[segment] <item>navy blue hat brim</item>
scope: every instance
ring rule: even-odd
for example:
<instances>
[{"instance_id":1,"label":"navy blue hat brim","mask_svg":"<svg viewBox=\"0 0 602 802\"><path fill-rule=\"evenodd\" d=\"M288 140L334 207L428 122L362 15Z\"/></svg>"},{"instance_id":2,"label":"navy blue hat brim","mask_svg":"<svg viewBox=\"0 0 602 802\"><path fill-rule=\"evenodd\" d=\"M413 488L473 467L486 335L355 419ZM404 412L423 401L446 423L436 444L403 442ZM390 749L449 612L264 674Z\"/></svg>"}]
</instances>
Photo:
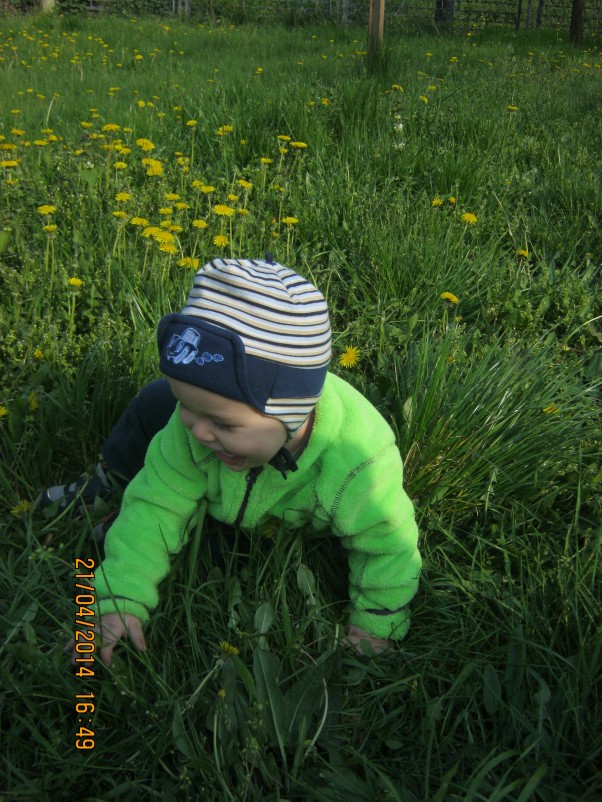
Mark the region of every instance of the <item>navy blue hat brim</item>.
<instances>
[{"instance_id":1,"label":"navy blue hat brim","mask_svg":"<svg viewBox=\"0 0 602 802\"><path fill-rule=\"evenodd\" d=\"M321 394L327 369L326 365L319 369L301 369L246 354L242 338L231 330L214 325L202 318L190 315L169 314L160 321L157 333L161 372L167 376L207 390L231 399L243 402L264 413L269 399L292 399Z\"/></svg>"}]
</instances>

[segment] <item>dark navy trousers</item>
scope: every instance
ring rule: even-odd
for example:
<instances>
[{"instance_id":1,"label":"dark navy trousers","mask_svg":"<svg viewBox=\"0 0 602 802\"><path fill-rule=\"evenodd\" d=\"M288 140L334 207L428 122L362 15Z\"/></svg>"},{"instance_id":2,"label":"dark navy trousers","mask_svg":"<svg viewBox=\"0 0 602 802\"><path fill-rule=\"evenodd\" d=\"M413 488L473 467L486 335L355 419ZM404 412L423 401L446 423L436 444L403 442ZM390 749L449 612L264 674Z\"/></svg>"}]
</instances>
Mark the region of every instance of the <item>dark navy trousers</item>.
<instances>
[{"instance_id":1,"label":"dark navy trousers","mask_svg":"<svg viewBox=\"0 0 602 802\"><path fill-rule=\"evenodd\" d=\"M175 409L177 402L166 379L158 379L146 385L132 400L104 442L102 449L102 455L110 471L129 482L143 467L147 449L154 435L165 427Z\"/></svg>"}]
</instances>

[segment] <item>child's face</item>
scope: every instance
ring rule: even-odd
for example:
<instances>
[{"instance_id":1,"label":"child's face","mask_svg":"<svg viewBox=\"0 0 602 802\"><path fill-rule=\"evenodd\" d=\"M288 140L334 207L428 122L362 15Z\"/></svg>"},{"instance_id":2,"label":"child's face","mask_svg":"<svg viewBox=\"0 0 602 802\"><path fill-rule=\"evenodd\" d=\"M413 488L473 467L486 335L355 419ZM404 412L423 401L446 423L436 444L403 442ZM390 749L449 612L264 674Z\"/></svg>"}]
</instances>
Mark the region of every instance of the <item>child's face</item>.
<instances>
[{"instance_id":1,"label":"child's face","mask_svg":"<svg viewBox=\"0 0 602 802\"><path fill-rule=\"evenodd\" d=\"M180 414L183 425L191 432L198 442L215 452L217 457L232 471L242 471L267 463L287 441L286 429L281 421L262 414L245 403L233 400L183 382L169 378L172 391L180 403Z\"/></svg>"}]
</instances>

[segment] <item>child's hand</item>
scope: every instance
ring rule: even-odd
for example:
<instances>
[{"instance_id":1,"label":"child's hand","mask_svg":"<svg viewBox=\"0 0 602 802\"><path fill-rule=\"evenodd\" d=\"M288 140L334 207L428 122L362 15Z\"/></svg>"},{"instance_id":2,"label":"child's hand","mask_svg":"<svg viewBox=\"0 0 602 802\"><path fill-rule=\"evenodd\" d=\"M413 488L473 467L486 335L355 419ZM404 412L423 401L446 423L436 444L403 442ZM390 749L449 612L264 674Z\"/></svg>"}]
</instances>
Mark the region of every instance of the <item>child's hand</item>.
<instances>
[{"instance_id":1,"label":"child's hand","mask_svg":"<svg viewBox=\"0 0 602 802\"><path fill-rule=\"evenodd\" d=\"M110 613L101 616L99 637L100 645L98 649L102 662L107 666L111 665L113 651L119 640L125 635L133 642L138 651L146 651L147 648L140 620L132 615L126 613L123 617L116 613ZM72 638L65 647L65 651L73 651L72 662L75 666L76 653L74 649L75 642Z\"/></svg>"},{"instance_id":2,"label":"child's hand","mask_svg":"<svg viewBox=\"0 0 602 802\"><path fill-rule=\"evenodd\" d=\"M374 637L357 626L349 625L347 629L347 642L353 645L358 654L365 656L366 652L362 647L362 642L367 642L375 654L379 654L391 648L393 644L390 640L378 638Z\"/></svg>"}]
</instances>

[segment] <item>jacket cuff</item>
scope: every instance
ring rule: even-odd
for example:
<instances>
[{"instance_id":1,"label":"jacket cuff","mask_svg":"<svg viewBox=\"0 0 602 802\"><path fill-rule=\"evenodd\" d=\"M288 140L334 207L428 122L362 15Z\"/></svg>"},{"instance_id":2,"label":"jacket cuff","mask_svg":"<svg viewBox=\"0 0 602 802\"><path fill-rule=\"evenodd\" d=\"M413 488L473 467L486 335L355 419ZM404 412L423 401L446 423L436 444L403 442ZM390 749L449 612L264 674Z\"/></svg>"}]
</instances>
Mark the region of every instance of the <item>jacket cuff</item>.
<instances>
[{"instance_id":1,"label":"jacket cuff","mask_svg":"<svg viewBox=\"0 0 602 802\"><path fill-rule=\"evenodd\" d=\"M392 612L385 610L381 612L362 610L354 607L350 609L349 619L349 623L362 629L374 637L398 641L403 639L409 629L410 621L410 614L408 608L404 608L400 611Z\"/></svg>"},{"instance_id":2,"label":"jacket cuff","mask_svg":"<svg viewBox=\"0 0 602 802\"><path fill-rule=\"evenodd\" d=\"M143 623L149 619L149 613L146 607L142 604L131 599L115 596L117 597L105 598L97 601L96 606L99 616L112 613L116 613L122 616L128 614L136 617Z\"/></svg>"}]
</instances>

